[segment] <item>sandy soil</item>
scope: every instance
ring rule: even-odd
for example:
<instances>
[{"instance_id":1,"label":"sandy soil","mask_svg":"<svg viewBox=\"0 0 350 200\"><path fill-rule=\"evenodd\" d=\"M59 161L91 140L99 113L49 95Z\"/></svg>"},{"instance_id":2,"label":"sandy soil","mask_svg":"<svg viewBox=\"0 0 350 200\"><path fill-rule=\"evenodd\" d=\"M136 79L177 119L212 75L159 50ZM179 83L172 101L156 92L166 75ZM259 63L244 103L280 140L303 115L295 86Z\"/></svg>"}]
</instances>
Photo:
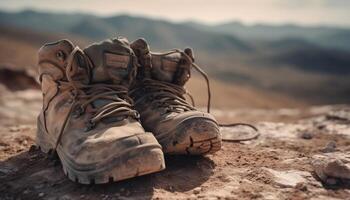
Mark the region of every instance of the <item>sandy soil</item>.
<instances>
[{"instance_id":1,"label":"sandy soil","mask_svg":"<svg viewBox=\"0 0 350 200\"><path fill-rule=\"evenodd\" d=\"M224 142L222 150L216 154L202 157L170 156L166 157L167 169L161 172L111 184L99 185L79 185L68 180L63 173L59 160L49 157L38 150L34 144L35 130L35 118L41 107L41 96L40 91L32 89L12 92L0 85L0 195L0 199L127 199L279 199L350 199L350 185L348 180L337 179L331 184L322 183L311 164L315 155L326 155L332 157L340 156L342 160L350 163L350 109L346 106L332 106L314 107L302 110L294 109L265 110L261 109L225 110L214 110L214 114L220 119L238 120L240 115L244 121L254 122L260 130L261 135L257 140L238 143Z\"/></svg>"}]
</instances>

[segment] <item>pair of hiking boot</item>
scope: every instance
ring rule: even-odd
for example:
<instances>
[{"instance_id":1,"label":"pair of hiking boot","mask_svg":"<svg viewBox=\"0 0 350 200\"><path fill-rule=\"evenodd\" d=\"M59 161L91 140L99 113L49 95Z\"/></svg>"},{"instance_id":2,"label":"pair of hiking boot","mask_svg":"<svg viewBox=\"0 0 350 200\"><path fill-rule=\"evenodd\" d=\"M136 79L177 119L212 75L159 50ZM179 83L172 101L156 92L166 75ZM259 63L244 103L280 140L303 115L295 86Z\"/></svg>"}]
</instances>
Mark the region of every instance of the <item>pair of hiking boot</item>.
<instances>
[{"instance_id":1,"label":"pair of hiking boot","mask_svg":"<svg viewBox=\"0 0 350 200\"><path fill-rule=\"evenodd\" d=\"M38 54L39 78L43 95L43 106L38 118L38 128L36 142L43 152L53 154L57 152L62 164L65 174L73 181L84 184L112 182L155 172L165 169L164 154L178 154L199 155L217 152L221 147L221 138L217 122L212 115L199 111L186 101L184 85L189 80L191 67L195 66L192 49L186 49L182 51L176 50L164 53L152 53L145 40L140 39L130 44L125 38L117 38L93 44L82 50L66 39L43 45Z\"/></svg>"}]
</instances>

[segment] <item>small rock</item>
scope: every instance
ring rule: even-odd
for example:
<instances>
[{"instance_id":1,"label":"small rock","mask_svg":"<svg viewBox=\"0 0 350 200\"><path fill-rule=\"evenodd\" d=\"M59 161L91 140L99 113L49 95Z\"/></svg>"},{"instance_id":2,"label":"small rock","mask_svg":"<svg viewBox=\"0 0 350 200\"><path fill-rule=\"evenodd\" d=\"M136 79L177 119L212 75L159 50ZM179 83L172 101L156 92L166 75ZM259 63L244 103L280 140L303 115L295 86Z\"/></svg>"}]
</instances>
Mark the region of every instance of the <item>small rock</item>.
<instances>
[{"instance_id":1,"label":"small rock","mask_svg":"<svg viewBox=\"0 0 350 200\"><path fill-rule=\"evenodd\" d=\"M301 175L307 175L303 173L308 173L306 172L298 171L294 170L286 171L278 171L271 169L267 168L263 168L272 175L273 180L275 184L283 188L292 188L297 186L295 185L306 182L306 179Z\"/></svg>"},{"instance_id":2,"label":"small rock","mask_svg":"<svg viewBox=\"0 0 350 200\"><path fill-rule=\"evenodd\" d=\"M327 144L321 151L321 152L326 153L328 153L336 151L336 143L335 141L331 141L328 143Z\"/></svg>"},{"instance_id":3,"label":"small rock","mask_svg":"<svg viewBox=\"0 0 350 200\"><path fill-rule=\"evenodd\" d=\"M39 197L44 197L45 194L41 192L41 193L38 194Z\"/></svg>"},{"instance_id":4,"label":"small rock","mask_svg":"<svg viewBox=\"0 0 350 200\"><path fill-rule=\"evenodd\" d=\"M349 165L344 164L341 160L335 159L337 160L335 160L328 162L324 169L324 173L329 176L337 178L346 179L350 179L350 169Z\"/></svg>"},{"instance_id":5,"label":"small rock","mask_svg":"<svg viewBox=\"0 0 350 200\"><path fill-rule=\"evenodd\" d=\"M193 191L194 194L199 194L201 192L201 188L199 186L197 189L196 187Z\"/></svg>"},{"instance_id":6,"label":"small rock","mask_svg":"<svg viewBox=\"0 0 350 200\"><path fill-rule=\"evenodd\" d=\"M325 161L324 161L320 159L316 159L311 162L312 167L313 165L314 171L319 178L320 178L322 182L326 182L327 180L327 176L324 172Z\"/></svg>"},{"instance_id":7,"label":"small rock","mask_svg":"<svg viewBox=\"0 0 350 200\"><path fill-rule=\"evenodd\" d=\"M313 138L314 134L310 132L302 132L300 135L301 138L303 139L307 139L308 140Z\"/></svg>"},{"instance_id":8,"label":"small rock","mask_svg":"<svg viewBox=\"0 0 350 200\"><path fill-rule=\"evenodd\" d=\"M82 199L85 198L85 195L80 195L81 200Z\"/></svg>"},{"instance_id":9,"label":"small rock","mask_svg":"<svg viewBox=\"0 0 350 200\"><path fill-rule=\"evenodd\" d=\"M349 180L350 178L350 164L346 164L340 159L324 156L314 156L312 161L311 163L317 176L321 179L321 181L327 184L332 185L337 184L338 180L338 179L343 180Z\"/></svg>"},{"instance_id":10,"label":"small rock","mask_svg":"<svg viewBox=\"0 0 350 200\"><path fill-rule=\"evenodd\" d=\"M304 182L300 182L296 184L295 188L301 191L307 191L308 189L307 190L307 186Z\"/></svg>"}]
</instances>

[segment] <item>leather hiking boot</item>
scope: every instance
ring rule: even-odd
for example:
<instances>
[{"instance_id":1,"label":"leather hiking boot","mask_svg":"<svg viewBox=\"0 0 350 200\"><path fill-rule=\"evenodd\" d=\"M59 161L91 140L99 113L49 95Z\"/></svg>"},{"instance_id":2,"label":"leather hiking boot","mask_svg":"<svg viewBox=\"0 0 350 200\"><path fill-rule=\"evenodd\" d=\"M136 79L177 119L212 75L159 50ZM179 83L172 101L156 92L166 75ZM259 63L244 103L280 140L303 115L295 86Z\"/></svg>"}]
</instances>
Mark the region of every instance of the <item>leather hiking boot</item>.
<instances>
[{"instance_id":1,"label":"leather hiking boot","mask_svg":"<svg viewBox=\"0 0 350 200\"><path fill-rule=\"evenodd\" d=\"M133 52L124 40L114 39L91 45L83 51L68 41L64 40L44 45L39 51L39 70L41 86L43 94L43 107L38 118L38 128L36 142L44 153L57 152L62 164L65 174L72 180L84 184L97 184L111 182L160 171L165 168L164 159L160 144L151 133L145 132L139 121L139 113L133 109L132 101L128 95L128 86L135 76L137 64L137 60Z\"/></svg>"},{"instance_id":2,"label":"leather hiking boot","mask_svg":"<svg viewBox=\"0 0 350 200\"><path fill-rule=\"evenodd\" d=\"M134 101L136 110L139 111L142 124L145 130L152 132L162 146L164 153L173 154L185 154L198 155L217 152L221 147L221 137L218 124L212 115L199 111L187 102L184 96L186 93L184 86L190 77L190 71L194 61L191 49L186 49L184 52L176 50L169 52L160 54L156 53L151 53L145 40L140 39L130 44L139 60L140 66L137 77L131 88L130 95Z\"/></svg>"}]
</instances>

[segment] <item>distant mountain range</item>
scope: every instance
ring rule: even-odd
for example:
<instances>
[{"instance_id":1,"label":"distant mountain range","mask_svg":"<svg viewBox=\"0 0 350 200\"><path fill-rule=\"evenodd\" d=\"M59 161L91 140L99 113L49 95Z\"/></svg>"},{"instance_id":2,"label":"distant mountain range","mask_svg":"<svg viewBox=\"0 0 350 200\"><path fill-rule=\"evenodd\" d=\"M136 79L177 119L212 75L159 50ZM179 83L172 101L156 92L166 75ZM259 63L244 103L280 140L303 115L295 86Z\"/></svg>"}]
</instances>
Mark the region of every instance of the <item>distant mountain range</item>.
<instances>
[{"instance_id":1,"label":"distant mountain range","mask_svg":"<svg viewBox=\"0 0 350 200\"><path fill-rule=\"evenodd\" d=\"M233 22L210 26L192 22L188 22L187 25L203 30L222 33L230 34L235 35L243 39L248 40L261 40L268 41L281 40L291 38L297 38L307 40L316 44L326 47L340 48L350 50L350 29L334 27L318 26L311 27L299 26L291 24L281 25L274 25L260 24L247 26L239 22Z\"/></svg>"},{"instance_id":2,"label":"distant mountain range","mask_svg":"<svg viewBox=\"0 0 350 200\"><path fill-rule=\"evenodd\" d=\"M14 13L0 12L0 24L7 25L12 25L37 30L68 33L82 36L94 39L103 39L118 36L127 36L131 39L136 39L140 37L144 37L156 47L165 49L174 48L183 48L190 44L195 48L202 49L206 49L215 48L216 42L219 48L223 48L223 50L231 50L236 49L240 51L250 49L245 43L228 34L205 32L195 29L183 24L175 24L164 21L123 15L104 18L90 15L80 14L69 14L47 13L43 13L32 11L22 11L24 12Z\"/></svg>"},{"instance_id":3,"label":"distant mountain range","mask_svg":"<svg viewBox=\"0 0 350 200\"><path fill-rule=\"evenodd\" d=\"M36 29L54 31L75 33L94 38L104 38L116 34L129 34L134 31L144 31L144 33L133 33L130 37L149 37L150 41L154 37L159 36L157 31L169 31L177 36L182 36L179 32L195 31L192 29L209 32L218 33L221 35L231 35L246 40L258 40L271 41L292 38L297 38L306 40L325 47L332 47L350 50L350 29L334 27L320 26L309 27L290 24L282 25L271 25L265 24L249 25L245 25L239 22L231 22L211 26L194 22L187 22L176 24L160 20L156 20L139 17L133 17L126 15L107 17L104 18L86 14L78 14L46 13L27 10L18 13L0 12L0 23L5 24L11 24ZM206 33L208 37L214 35ZM130 27L131 23L134 27ZM166 45L159 45L166 47Z\"/></svg>"},{"instance_id":4,"label":"distant mountain range","mask_svg":"<svg viewBox=\"0 0 350 200\"><path fill-rule=\"evenodd\" d=\"M0 26L4 29L12 27L40 32L67 34L93 41L119 36L127 36L131 41L143 36L150 43L153 50L165 50L190 46L194 48L197 59L212 76L235 83L247 84L265 89L278 91L314 100L319 98L316 94L321 92L329 96L326 102L344 102L349 100L350 80L347 80L350 75L350 29L331 27L307 27L292 25L286 25L276 26L263 24L250 26L235 22L211 26L193 22L175 23L147 18L122 15L107 17L100 17L86 14L54 13L47 13L28 10L14 13L0 11ZM337 85L336 89L331 85Z\"/></svg>"}]
</instances>

